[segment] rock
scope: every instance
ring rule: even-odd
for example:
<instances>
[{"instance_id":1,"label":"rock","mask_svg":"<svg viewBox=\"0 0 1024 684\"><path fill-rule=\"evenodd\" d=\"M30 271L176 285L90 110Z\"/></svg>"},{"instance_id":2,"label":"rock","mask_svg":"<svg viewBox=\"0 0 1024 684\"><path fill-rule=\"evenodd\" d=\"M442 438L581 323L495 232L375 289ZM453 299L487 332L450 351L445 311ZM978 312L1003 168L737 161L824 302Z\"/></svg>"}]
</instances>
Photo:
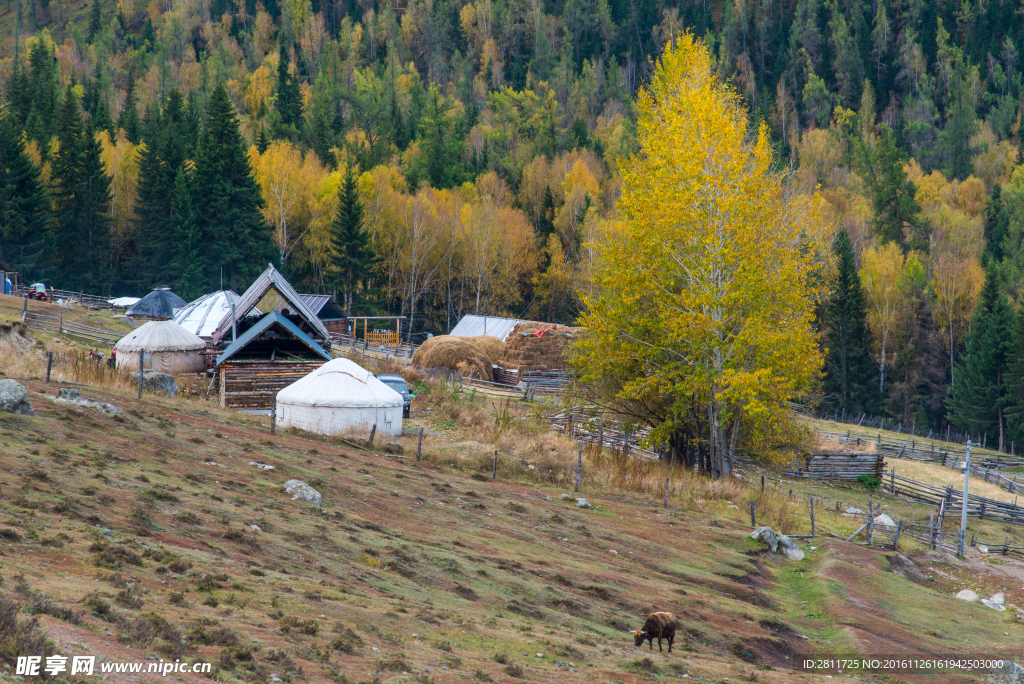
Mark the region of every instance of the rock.
<instances>
[{"instance_id":1,"label":"rock","mask_svg":"<svg viewBox=\"0 0 1024 684\"><path fill-rule=\"evenodd\" d=\"M283 487L287 493L293 494L293 500L304 500L318 507L322 505L322 495L315 489L306 483L298 480L293 479L284 483Z\"/></svg>"},{"instance_id":2,"label":"rock","mask_svg":"<svg viewBox=\"0 0 1024 684\"><path fill-rule=\"evenodd\" d=\"M1005 611L1006 609L1005 605L1001 602L996 602L990 599L980 599L980 603L985 606L998 611Z\"/></svg>"},{"instance_id":3,"label":"rock","mask_svg":"<svg viewBox=\"0 0 1024 684\"><path fill-rule=\"evenodd\" d=\"M11 379L0 380L0 411L12 412L21 415L34 416L35 413L28 399L28 389L16 381Z\"/></svg>"},{"instance_id":4,"label":"rock","mask_svg":"<svg viewBox=\"0 0 1024 684\"><path fill-rule=\"evenodd\" d=\"M772 552L778 552L779 548L779 539L770 527L760 527L750 534L751 538L763 541L769 548Z\"/></svg>"},{"instance_id":5,"label":"rock","mask_svg":"<svg viewBox=\"0 0 1024 684\"><path fill-rule=\"evenodd\" d=\"M565 501L570 501L574 499L574 497L568 494L564 493L560 495L559 499Z\"/></svg>"},{"instance_id":6,"label":"rock","mask_svg":"<svg viewBox=\"0 0 1024 684\"><path fill-rule=\"evenodd\" d=\"M172 375L152 370L144 370L143 383L143 387L149 391L165 393L168 397L173 397L179 389ZM137 385L139 378L139 373L136 371L132 373L133 380Z\"/></svg>"},{"instance_id":7,"label":"rock","mask_svg":"<svg viewBox=\"0 0 1024 684\"><path fill-rule=\"evenodd\" d=\"M852 515L859 515L865 513L861 509L854 507L850 506L845 509L845 513Z\"/></svg>"},{"instance_id":8,"label":"rock","mask_svg":"<svg viewBox=\"0 0 1024 684\"><path fill-rule=\"evenodd\" d=\"M969 589L965 589L956 594L956 598L970 602L979 602L979 597L977 593Z\"/></svg>"},{"instance_id":9,"label":"rock","mask_svg":"<svg viewBox=\"0 0 1024 684\"><path fill-rule=\"evenodd\" d=\"M274 466L266 464L253 461L250 461L248 464L256 467L262 470L273 470Z\"/></svg>"},{"instance_id":10,"label":"rock","mask_svg":"<svg viewBox=\"0 0 1024 684\"><path fill-rule=\"evenodd\" d=\"M727 504L729 508L738 510L739 508L737 505L732 502L727 502Z\"/></svg>"},{"instance_id":11,"label":"rock","mask_svg":"<svg viewBox=\"0 0 1024 684\"><path fill-rule=\"evenodd\" d=\"M255 532L262 532L262 528L258 525L254 524L250 524L250 529Z\"/></svg>"},{"instance_id":12,"label":"rock","mask_svg":"<svg viewBox=\"0 0 1024 684\"><path fill-rule=\"evenodd\" d=\"M594 507L584 498L576 498L576 507L582 509L594 510Z\"/></svg>"},{"instance_id":13,"label":"rock","mask_svg":"<svg viewBox=\"0 0 1024 684\"><path fill-rule=\"evenodd\" d=\"M400 455L404 453L404 449L402 445L397 442L390 441L382 443L382 449L384 453L391 454Z\"/></svg>"},{"instance_id":14,"label":"rock","mask_svg":"<svg viewBox=\"0 0 1024 684\"><path fill-rule=\"evenodd\" d=\"M1000 604L1004 604L1004 592L999 592L990 597L990 601Z\"/></svg>"},{"instance_id":15,"label":"rock","mask_svg":"<svg viewBox=\"0 0 1024 684\"><path fill-rule=\"evenodd\" d=\"M874 525L880 525L884 527L896 527L896 522L888 515L883 513L879 515L874 518Z\"/></svg>"},{"instance_id":16,"label":"rock","mask_svg":"<svg viewBox=\"0 0 1024 684\"><path fill-rule=\"evenodd\" d=\"M988 553L988 549L986 545L982 544L977 544L977 548L980 553L986 554Z\"/></svg>"},{"instance_id":17,"label":"rock","mask_svg":"<svg viewBox=\"0 0 1024 684\"><path fill-rule=\"evenodd\" d=\"M804 559L804 552L787 536L781 533L777 535L779 548L779 551L785 555L791 560L798 561Z\"/></svg>"},{"instance_id":18,"label":"rock","mask_svg":"<svg viewBox=\"0 0 1024 684\"><path fill-rule=\"evenodd\" d=\"M83 407L91 407L109 415L119 415L123 413L121 409L111 404L100 402L90 399L81 397L78 390L71 388L61 388L53 399L54 403L65 403Z\"/></svg>"}]
</instances>

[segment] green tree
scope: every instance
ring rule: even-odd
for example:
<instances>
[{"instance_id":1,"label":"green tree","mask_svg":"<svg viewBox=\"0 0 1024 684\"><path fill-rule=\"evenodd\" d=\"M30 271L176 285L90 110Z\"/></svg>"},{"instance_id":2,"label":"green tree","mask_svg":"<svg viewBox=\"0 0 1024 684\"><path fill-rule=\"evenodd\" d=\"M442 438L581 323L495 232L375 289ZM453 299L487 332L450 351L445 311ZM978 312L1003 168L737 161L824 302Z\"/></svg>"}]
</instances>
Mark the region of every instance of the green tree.
<instances>
[{"instance_id":1,"label":"green tree","mask_svg":"<svg viewBox=\"0 0 1024 684\"><path fill-rule=\"evenodd\" d=\"M290 72L290 61L289 52L284 42L280 43L279 50L279 57L277 71L276 89L277 93L276 108L280 118L281 125L285 127L293 127L297 130L302 124L302 107L301 94L298 81Z\"/></svg>"},{"instance_id":2,"label":"green tree","mask_svg":"<svg viewBox=\"0 0 1024 684\"><path fill-rule=\"evenodd\" d=\"M995 184L986 204L984 232L985 244L985 256L999 262L1003 257L1003 243L1008 233L1009 219L1007 210L1002 200L1002 192L999 184Z\"/></svg>"},{"instance_id":3,"label":"green tree","mask_svg":"<svg viewBox=\"0 0 1024 684\"><path fill-rule=\"evenodd\" d=\"M986 271L986 279L977 305L974 312L964 351L954 371L954 380L946 403L950 421L979 440L984 436L995 441L1002 447L1005 427L1003 412L1007 402L1007 374L1013 354L1010 344L1014 336L1014 316L1008 300L1002 291L999 275L995 264L990 263Z\"/></svg>"},{"instance_id":4,"label":"green tree","mask_svg":"<svg viewBox=\"0 0 1024 684\"><path fill-rule=\"evenodd\" d=\"M332 273L331 282L336 292L341 292L342 307L349 315L374 313L376 293L372 287L380 261L373 247L371 234L363 226L363 207L360 199L354 172L350 167L339 190L339 202L331 227L331 259Z\"/></svg>"},{"instance_id":5,"label":"green tree","mask_svg":"<svg viewBox=\"0 0 1024 684\"><path fill-rule=\"evenodd\" d=\"M203 294L202 261L198 241L198 231L196 225L196 217L192 207L191 190L187 173L184 168L178 168L175 178L171 198L172 212L171 229L174 239L174 255L171 269L176 276L174 288L177 294L187 300L193 299Z\"/></svg>"},{"instance_id":6,"label":"green tree","mask_svg":"<svg viewBox=\"0 0 1024 684\"><path fill-rule=\"evenodd\" d=\"M14 115L6 108L0 108L0 260L21 273L24 278L44 280L50 273L49 262L53 249L49 200L39 169L26 154L23 133Z\"/></svg>"},{"instance_id":7,"label":"green tree","mask_svg":"<svg viewBox=\"0 0 1024 684\"><path fill-rule=\"evenodd\" d=\"M90 11L90 18L88 32L88 39L91 44L97 35L102 29L102 6L100 0L93 0Z\"/></svg>"},{"instance_id":8,"label":"green tree","mask_svg":"<svg viewBox=\"0 0 1024 684\"><path fill-rule=\"evenodd\" d=\"M888 126L883 124L875 150L865 147L867 173L875 215L872 226L874 234L884 243L896 242L905 252L913 248L928 248L923 236L919 235L925 227L919 216L921 210L915 199L916 188L904 171L904 159L897 147L894 134Z\"/></svg>"},{"instance_id":9,"label":"green tree","mask_svg":"<svg viewBox=\"0 0 1024 684\"><path fill-rule=\"evenodd\" d=\"M946 125L939 137L945 160L946 175L952 178L963 180L973 172L973 157L975 150L971 140L978 130L975 105L974 85L977 81L976 67L971 66L956 49L957 59L953 60L950 89L950 101L946 113Z\"/></svg>"},{"instance_id":10,"label":"green tree","mask_svg":"<svg viewBox=\"0 0 1024 684\"><path fill-rule=\"evenodd\" d=\"M118 122L118 127L124 131L127 138L132 144L137 145L141 142L142 132L142 127L136 102L134 79L130 78L127 85L125 101Z\"/></svg>"},{"instance_id":11,"label":"green tree","mask_svg":"<svg viewBox=\"0 0 1024 684\"><path fill-rule=\"evenodd\" d=\"M871 359L866 298L854 261L852 246L845 228L840 230L835 239L833 249L837 262L837 270L831 280L828 300L822 305L821 324L822 340L826 349L823 387L825 394L824 403L833 410L850 416L876 411L878 372Z\"/></svg>"},{"instance_id":12,"label":"green tree","mask_svg":"<svg viewBox=\"0 0 1024 684\"><path fill-rule=\"evenodd\" d=\"M219 272L222 267L225 287L244 289L271 263L277 260L277 251L274 247L271 230L261 212L262 198L251 169L233 105L223 85L218 85L211 95L196 161L197 202L195 206L203 256L204 287L209 288L217 286Z\"/></svg>"},{"instance_id":13,"label":"green tree","mask_svg":"<svg viewBox=\"0 0 1024 684\"><path fill-rule=\"evenodd\" d=\"M463 140L456 129L456 123L450 115L454 105L447 99L443 97L436 85L431 85L428 95L427 105L420 122L420 137L421 153L417 159L416 171L435 188L449 188L460 183Z\"/></svg>"}]
</instances>

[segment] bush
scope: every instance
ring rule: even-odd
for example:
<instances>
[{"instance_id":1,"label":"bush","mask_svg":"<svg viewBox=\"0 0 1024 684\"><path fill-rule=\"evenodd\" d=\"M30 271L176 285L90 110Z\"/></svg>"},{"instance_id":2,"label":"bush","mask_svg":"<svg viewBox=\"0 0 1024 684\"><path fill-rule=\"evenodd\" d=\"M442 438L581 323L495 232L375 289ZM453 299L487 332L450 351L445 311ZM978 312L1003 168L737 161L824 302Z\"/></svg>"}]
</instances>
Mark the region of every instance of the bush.
<instances>
[{"instance_id":1,"label":"bush","mask_svg":"<svg viewBox=\"0 0 1024 684\"><path fill-rule=\"evenodd\" d=\"M867 489L872 492L878 489L881 483L881 481L875 476L865 474L858 477L858 482L862 484Z\"/></svg>"}]
</instances>

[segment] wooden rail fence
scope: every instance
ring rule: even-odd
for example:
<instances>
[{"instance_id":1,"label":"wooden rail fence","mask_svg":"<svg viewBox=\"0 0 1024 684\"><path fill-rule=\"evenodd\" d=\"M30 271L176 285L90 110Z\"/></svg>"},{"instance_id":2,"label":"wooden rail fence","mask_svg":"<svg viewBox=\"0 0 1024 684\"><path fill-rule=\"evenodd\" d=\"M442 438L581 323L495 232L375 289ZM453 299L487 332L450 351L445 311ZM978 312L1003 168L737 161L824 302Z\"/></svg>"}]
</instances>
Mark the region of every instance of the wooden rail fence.
<instances>
[{"instance_id":1,"label":"wooden rail fence","mask_svg":"<svg viewBox=\"0 0 1024 684\"><path fill-rule=\"evenodd\" d=\"M962 490L957 490L951 486L939 487L915 481L895 474L894 470L885 475L882 487L895 496L939 507L944 516L959 517L962 506ZM979 496L974 494L968 494L967 513L968 517L993 520L1016 525L1024 525L1024 506Z\"/></svg>"},{"instance_id":2,"label":"wooden rail fence","mask_svg":"<svg viewBox=\"0 0 1024 684\"><path fill-rule=\"evenodd\" d=\"M883 453L847 452L827 452L821 451L799 456L794 464L784 472L786 476L801 478L847 481L856 481L861 477L867 475L882 479L886 464Z\"/></svg>"}]
</instances>

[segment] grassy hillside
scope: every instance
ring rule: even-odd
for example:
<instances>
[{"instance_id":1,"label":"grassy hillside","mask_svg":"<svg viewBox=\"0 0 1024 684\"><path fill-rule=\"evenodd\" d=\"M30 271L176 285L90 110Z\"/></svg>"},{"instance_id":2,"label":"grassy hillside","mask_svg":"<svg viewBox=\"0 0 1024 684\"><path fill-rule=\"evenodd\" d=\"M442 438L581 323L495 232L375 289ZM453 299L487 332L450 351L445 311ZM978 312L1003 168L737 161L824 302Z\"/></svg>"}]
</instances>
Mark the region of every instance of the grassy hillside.
<instances>
[{"instance_id":1,"label":"grassy hillside","mask_svg":"<svg viewBox=\"0 0 1024 684\"><path fill-rule=\"evenodd\" d=\"M1015 561L971 556L964 562L923 550L912 555L927 578L914 583L888 571L887 552L856 547L827 535L802 544L808 557L802 562L779 560L750 539L746 497L758 497L758 511L791 533L806 530L805 494L829 497L818 509L818 525L839 536L849 535L861 522L826 510L834 500L866 508L868 492L768 478L765 494L736 482L710 483L675 473L669 510L641 481L665 482L657 472L630 471L587 453L582 493L598 508L591 512L562 500L574 455L572 445L543 432L528 410L423 386L409 428L427 427L424 461L415 462L416 436L404 436L405 459L291 432L274 435L254 418L218 409L210 402L146 396L139 402L128 392L82 388L83 395L120 406L122 417L51 402L56 386L26 379L36 417L0 416L0 571L3 595L37 616L45 633L63 654L96 654L115 660L154 658L210 659L222 681L266 682L271 673L294 682L516 682L638 682L657 676L772 682L820 678L792 672L789 658L799 652L988 654L1023 651L1024 632L1014 610L999 613L951 598L964 585L990 593L1004 588L1009 604L1019 600L1024 569ZM676 612L681 628L673 654L634 649L630 632L654 609ZM322 510L292 499L280 486L292 477L310 483L325 496ZM928 512L875 495L895 518ZM829 681L895 681L878 675L858 674ZM899 676L899 681L975 681L950 677ZM489 480L493 448L500 449L499 480ZM0 357L3 375L13 367Z\"/></svg>"}]
</instances>

